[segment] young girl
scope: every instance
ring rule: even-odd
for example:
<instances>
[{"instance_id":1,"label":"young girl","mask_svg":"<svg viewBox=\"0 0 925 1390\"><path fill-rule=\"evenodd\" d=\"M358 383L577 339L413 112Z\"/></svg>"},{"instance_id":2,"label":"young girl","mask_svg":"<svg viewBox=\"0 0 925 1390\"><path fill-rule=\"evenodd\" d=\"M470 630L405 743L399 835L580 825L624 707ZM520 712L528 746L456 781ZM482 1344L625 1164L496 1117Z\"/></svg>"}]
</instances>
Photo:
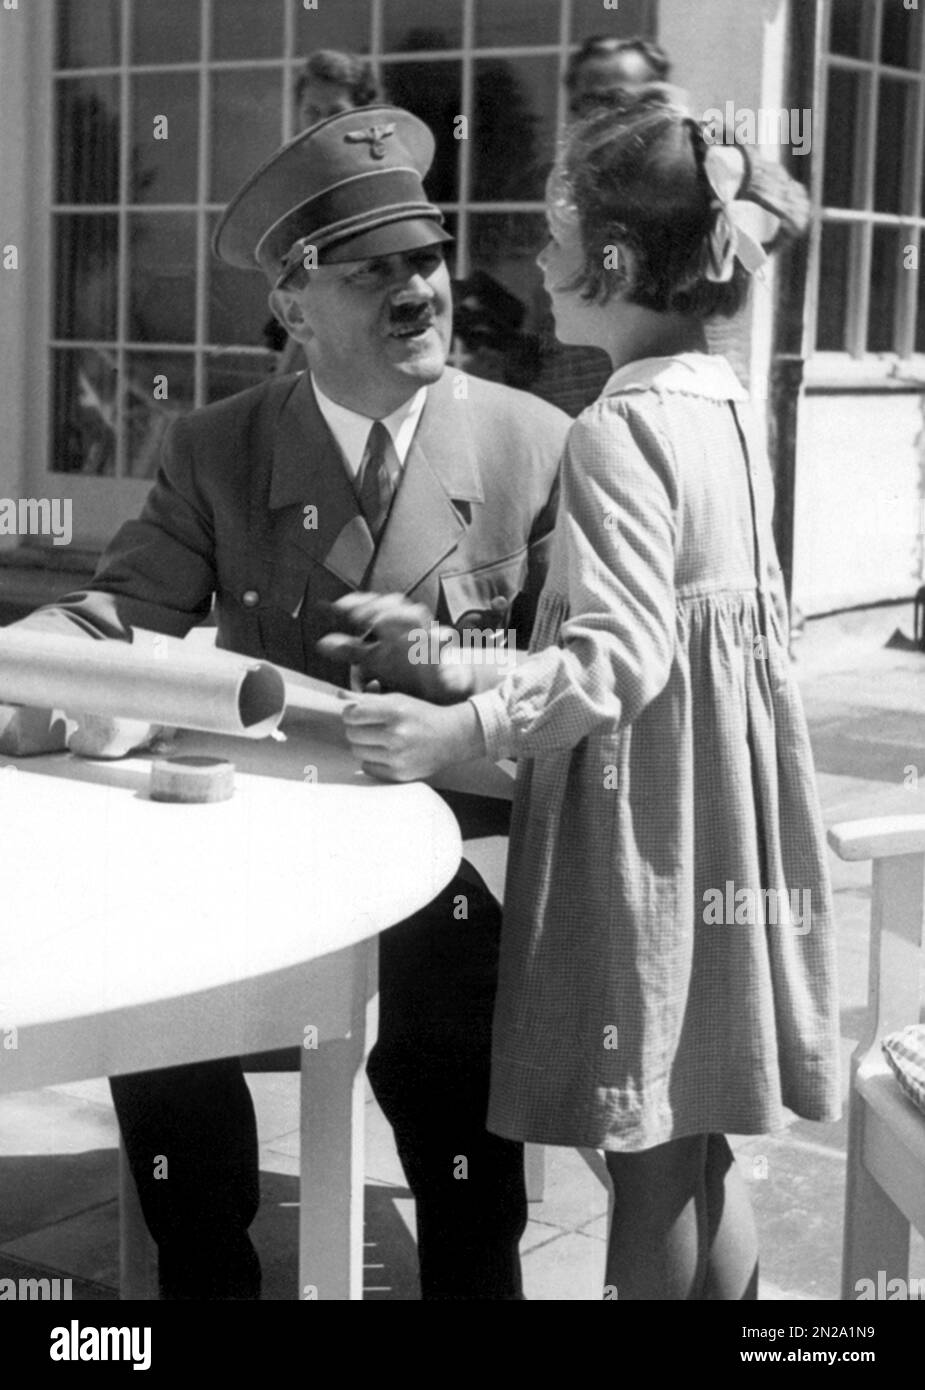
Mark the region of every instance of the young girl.
<instances>
[{"instance_id":1,"label":"young girl","mask_svg":"<svg viewBox=\"0 0 925 1390\"><path fill-rule=\"evenodd\" d=\"M489 1129L515 1140L604 1149L615 1195L604 1295L621 1299L736 1299L757 1297L757 1248L750 1205L724 1134L761 1134L786 1124L785 1107L808 1119L829 1120L838 1115L837 1018L831 902L809 741L788 659L782 591L772 538L770 475L743 389L725 359L708 355L704 322L740 309L766 243L802 228L806 201L796 184L733 147L710 147L668 90L652 87L621 112L600 112L573 134L548 191L549 243L539 257L562 341L605 347L616 369L598 401L578 417L567 442L553 558L529 657L496 686L442 708L400 695L358 697L344 714L348 737L367 771L404 781L477 756L518 758L495 1021Z\"/></svg>"}]
</instances>

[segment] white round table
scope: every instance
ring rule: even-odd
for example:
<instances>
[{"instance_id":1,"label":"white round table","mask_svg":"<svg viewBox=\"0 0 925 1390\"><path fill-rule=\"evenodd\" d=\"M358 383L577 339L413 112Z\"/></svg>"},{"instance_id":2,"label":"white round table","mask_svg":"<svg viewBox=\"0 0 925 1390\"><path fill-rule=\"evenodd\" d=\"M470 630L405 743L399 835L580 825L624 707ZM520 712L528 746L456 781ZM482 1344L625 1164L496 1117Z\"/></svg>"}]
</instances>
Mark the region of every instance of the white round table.
<instances>
[{"instance_id":1,"label":"white round table","mask_svg":"<svg viewBox=\"0 0 925 1390\"><path fill-rule=\"evenodd\" d=\"M302 1194L300 1228L300 1297L359 1298L362 1291L363 1069L372 1031L370 1009L376 994L376 934L428 903L450 880L460 861L461 843L456 820L438 796L423 784L389 785L365 777L346 750L319 739L306 724L290 721L282 738L257 742L197 734L179 734L169 751L226 757L238 768L233 799L212 804L165 804L147 799L150 755L109 763L56 755L0 764L0 861L4 878L0 926L0 1051L0 1090L15 1090L302 1044ZM134 1274L123 1261L123 1297Z\"/></svg>"}]
</instances>

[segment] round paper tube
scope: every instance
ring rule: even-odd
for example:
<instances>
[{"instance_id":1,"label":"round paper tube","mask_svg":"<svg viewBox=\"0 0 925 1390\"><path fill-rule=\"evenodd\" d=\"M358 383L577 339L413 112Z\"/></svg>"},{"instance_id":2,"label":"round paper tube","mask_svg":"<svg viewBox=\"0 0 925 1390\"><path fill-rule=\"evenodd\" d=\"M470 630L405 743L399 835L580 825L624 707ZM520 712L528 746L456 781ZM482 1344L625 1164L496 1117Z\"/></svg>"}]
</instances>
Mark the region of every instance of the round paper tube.
<instances>
[{"instance_id":1,"label":"round paper tube","mask_svg":"<svg viewBox=\"0 0 925 1390\"><path fill-rule=\"evenodd\" d=\"M279 671L271 665L250 659L179 652L177 642L165 642L163 656L143 653L122 641L73 638L24 630L0 629L0 702L63 711L69 715L89 714L254 738L267 737L279 724L285 709L285 683Z\"/></svg>"}]
</instances>

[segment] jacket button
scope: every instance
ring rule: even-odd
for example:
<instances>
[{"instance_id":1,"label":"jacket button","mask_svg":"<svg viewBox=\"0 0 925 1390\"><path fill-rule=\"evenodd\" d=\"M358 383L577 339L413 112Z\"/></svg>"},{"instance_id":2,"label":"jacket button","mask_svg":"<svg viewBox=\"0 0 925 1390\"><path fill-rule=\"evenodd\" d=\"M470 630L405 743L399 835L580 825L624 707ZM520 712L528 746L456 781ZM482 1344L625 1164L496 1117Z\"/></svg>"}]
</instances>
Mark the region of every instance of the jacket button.
<instances>
[{"instance_id":1,"label":"jacket button","mask_svg":"<svg viewBox=\"0 0 925 1390\"><path fill-rule=\"evenodd\" d=\"M255 607L259 602L259 593L255 590L249 589L244 591L241 597L242 604L246 607L251 608Z\"/></svg>"}]
</instances>

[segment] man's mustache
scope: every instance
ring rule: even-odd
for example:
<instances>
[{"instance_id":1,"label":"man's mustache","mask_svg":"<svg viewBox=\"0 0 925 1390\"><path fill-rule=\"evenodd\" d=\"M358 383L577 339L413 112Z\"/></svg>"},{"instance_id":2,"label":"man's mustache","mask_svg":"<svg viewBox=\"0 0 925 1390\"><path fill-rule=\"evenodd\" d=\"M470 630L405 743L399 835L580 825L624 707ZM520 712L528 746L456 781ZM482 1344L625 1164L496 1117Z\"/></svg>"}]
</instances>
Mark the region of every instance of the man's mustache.
<instances>
[{"instance_id":1,"label":"man's mustache","mask_svg":"<svg viewBox=\"0 0 925 1390\"><path fill-rule=\"evenodd\" d=\"M401 327L410 325L419 319L428 319L432 317L432 307L425 303L404 303L391 306L390 311L390 324L394 327Z\"/></svg>"}]
</instances>

